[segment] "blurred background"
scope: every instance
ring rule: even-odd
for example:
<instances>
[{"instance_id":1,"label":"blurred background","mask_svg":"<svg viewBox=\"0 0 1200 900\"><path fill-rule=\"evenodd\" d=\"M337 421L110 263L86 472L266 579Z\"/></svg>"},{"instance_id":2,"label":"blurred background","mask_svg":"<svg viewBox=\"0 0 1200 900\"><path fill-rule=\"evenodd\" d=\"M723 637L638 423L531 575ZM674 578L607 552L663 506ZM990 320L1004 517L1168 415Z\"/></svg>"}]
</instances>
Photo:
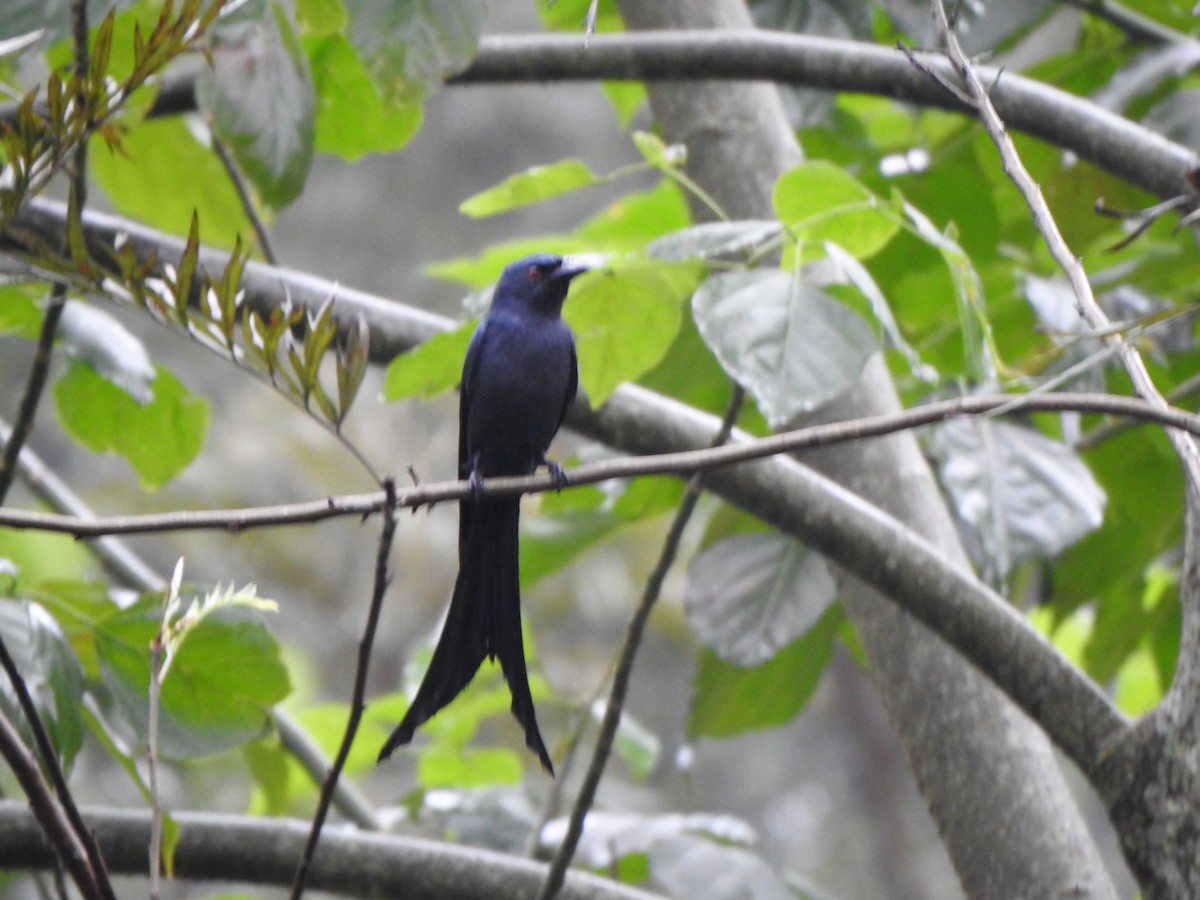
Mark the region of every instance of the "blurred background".
<instances>
[{"instance_id":1,"label":"blurred background","mask_svg":"<svg viewBox=\"0 0 1200 900\"><path fill-rule=\"evenodd\" d=\"M807 710L789 726L728 740L688 743L685 731L696 650L680 611L687 566L680 562L669 579L635 668L628 713L660 741L660 757L647 778L637 779L616 760L601 786L597 810L621 813L713 813L739 817L758 834L755 849L773 870L819 899L916 900L960 897L960 890L865 672L839 648ZM577 156L600 174L640 159L597 85L445 88L427 101L422 129L403 151L350 163L318 155L303 193L270 227L281 264L442 314L462 318L463 289L425 276L427 264L478 251L494 242L570 229L633 187L627 180L489 219L472 220L457 212L460 201L529 166ZM139 491L123 460L87 454L60 433L48 408L40 416L30 445L68 482L87 487L85 499L101 514L280 504L372 489L373 482L329 435L264 386L215 360L208 352L136 315L120 313L121 320L191 388L213 404L205 450L183 475L153 495ZM372 582L378 523L341 519L311 527L268 529L235 536L207 532L131 538L128 543L165 576L183 555L188 579L254 584L281 607L268 624L285 644L295 690L286 708L347 700ZM565 703L538 703L543 734L552 746L563 740L578 706L607 691L606 677L661 542L667 519L627 528L524 592L525 625L536 646L537 666ZM372 662L369 697L397 690L411 654L434 637L456 572L456 509L447 505L402 516L392 559L393 576ZM453 478L457 425L457 396L389 405L379 401L381 372L372 371L345 431L378 469L405 483L409 465L426 482ZM530 762L525 782L473 818L462 797L446 799L447 817L401 827L429 834L487 835L498 808L532 826L554 787ZM245 810L250 781L231 781L222 760L169 767L168 805L240 812ZM79 798L86 803L138 803L135 790L97 754L83 754L78 767ZM355 778L380 805L398 805L414 788L413 756L400 752L388 765ZM528 1L496 0L488 32L540 30L540 19ZM22 379L32 351L28 342L0 336L0 366L10 385ZM1126 895L1132 891L1095 801L1082 795ZM564 432L550 455L600 457L609 452ZM517 729L505 718L477 739L521 748ZM727 896L775 897L776 882L748 874L747 884ZM565 797L572 798L581 772L578 760L563 781ZM1071 40L1078 16L1066 10L1059 36ZM537 500L527 500L525 528L538 529ZM185 885L171 885L167 896L201 895ZM7 896L28 896L30 887L18 883ZM687 538L693 548L702 526L697 521ZM13 503L28 504L28 494L14 493ZM644 109L634 126L651 126Z\"/></svg>"}]
</instances>

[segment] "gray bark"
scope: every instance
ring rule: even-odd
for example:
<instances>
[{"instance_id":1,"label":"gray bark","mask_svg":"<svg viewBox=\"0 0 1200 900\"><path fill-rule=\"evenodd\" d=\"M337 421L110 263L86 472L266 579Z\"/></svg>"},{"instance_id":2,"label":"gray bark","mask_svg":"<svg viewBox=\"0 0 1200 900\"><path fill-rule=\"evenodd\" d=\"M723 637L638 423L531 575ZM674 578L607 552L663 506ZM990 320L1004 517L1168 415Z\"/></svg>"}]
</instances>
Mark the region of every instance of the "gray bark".
<instances>
[{"instance_id":1,"label":"gray bark","mask_svg":"<svg viewBox=\"0 0 1200 900\"><path fill-rule=\"evenodd\" d=\"M433 900L475 900L479 898L534 896L546 876L546 864L487 850L407 837L326 829L309 870L308 886L341 896L371 898L383 897L426 898ZM180 839L174 854L175 876L181 880L222 881L286 887L291 884L297 859L309 832L309 822L293 819L178 812L172 814L180 827ZM83 809L84 819L92 829L111 875L146 875L150 817L146 810ZM24 803L0 800L0 867L8 869L52 868L56 860L31 812ZM559 896L576 900L655 900L656 895L584 872L570 871Z\"/></svg>"},{"instance_id":2,"label":"gray bark","mask_svg":"<svg viewBox=\"0 0 1200 900\"><path fill-rule=\"evenodd\" d=\"M967 895L977 898L1116 897L1094 845L1063 782L1046 737L1008 701L998 689L932 633L848 573L842 573L842 599L866 649L875 680ZM650 84L651 105L667 139L689 147L688 171L735 219L771 216L770 191L775 179L801 156L773 85L698 81L690 84ZM904 521L957 561L967 564L952 523L912 434L805 454L807 462ZM703 5L681 0L623 0L619 4L628 24L634 29L751 27L749 17L740 0L711 0ZM854 389L820 411L823 419L838 421L900 408L887 370L876 356Z\"/></svg>"}]
</instances>

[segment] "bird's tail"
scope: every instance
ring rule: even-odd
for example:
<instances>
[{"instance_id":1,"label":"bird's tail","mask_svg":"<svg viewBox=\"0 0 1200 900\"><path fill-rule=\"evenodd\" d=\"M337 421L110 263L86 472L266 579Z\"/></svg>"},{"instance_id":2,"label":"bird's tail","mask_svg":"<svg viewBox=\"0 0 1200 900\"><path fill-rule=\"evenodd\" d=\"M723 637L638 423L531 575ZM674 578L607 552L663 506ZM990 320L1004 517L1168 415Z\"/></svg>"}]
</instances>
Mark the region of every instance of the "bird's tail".
<instances>
[{"instance_id":1,"label":"bird's tail","mask_svg":"<svg viewBox=\"0 0 1200 900\"><path fill-rule=\"evenodd\" d=\"M538 728L524 658L520 612L518 546L519 498L480 499L470 511L470 521L460 557L460 567L446 621L425 677L401 723L395 728L378 757L381 761L412 738L416 729L457 696L470 682L485 657L498 658L512 697L511 711L525 731L526 742L549 774L553 775L552 765Z\"/></svg>"}]
</instances>

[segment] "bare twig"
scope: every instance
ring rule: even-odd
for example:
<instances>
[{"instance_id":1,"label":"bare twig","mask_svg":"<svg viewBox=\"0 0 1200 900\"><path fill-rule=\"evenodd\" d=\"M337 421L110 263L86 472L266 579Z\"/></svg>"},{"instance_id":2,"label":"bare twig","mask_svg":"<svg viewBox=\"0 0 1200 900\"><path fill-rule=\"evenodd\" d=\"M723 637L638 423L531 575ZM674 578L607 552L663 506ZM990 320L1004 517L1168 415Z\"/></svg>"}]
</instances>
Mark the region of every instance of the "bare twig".
<instances>
[{"instance_id":1,"label":"bare twig","mask_svg":"<svg viewBox=\"0 0 1200 900\"><path fill-rule=\"evenodd\" d=\"M72 846L59 843L66 863L83 894L109 900L115 899L99 849L79 814L52 742L25 683L4 641L0 638L0 661L12 685L41 761L61 805L61 816L73 832ZM57 282L52 288L36 345L34 358L16 418L6 441L0 466L0 501L2 505L13 482L22 448L28 436L45 388L55 339L66 300L66 287ZM88 24L86 0L71 0L70 8L75 70L82 84L89 70ZM73 150L71 184L75 213L79 214L86 201L87 142L83 141ZM28 793L30 786L24 778L21 783L33 803L35 797ZM82 859L74 859L81 849Z\"/></svg>"},{"instance_id":2,"label":"bare twig","mask_svg":"<svg viewBox=\"0 0 1200 900\"><path fill-rule=\"evenodd\" d=\"M18 473L25 484L40 498L59 513L85 520L96 519L94 511L29 448L24 447L18 460ZM106 535L88 541L88 546L111 576L127 586L142 592L163 591L167 583L147 562L118 537ZM273 719L282 747L296 759L317 784L321 783L329 771L329 761L305 730L283 709L275 709ZM379 830L381 826L377 814L368 800L354 784L339 779L333 802L341 813L365 830ZM0 440L4 440L8 432L8 425L0 419Z\"/></svg>"},{"instance_id":3,"label":"bare twig","mask_svg":"<svg viewBox=\"0 0 1200 900\"><path fill-rule=\"evenodd\" d=\"M238 196L243 209L254 230L257 241L265 259L272 265L278 265L278 258L275 253L265 225L254 203L245 178L232 155L227 145L210 127L210 138L213 150L222 164Z\"/></svg>"},{"instance_id":4,"label":"bare twig","mask_svg":"<svg viewBox=\"0 0 1200 900\"><path fill-rule=\"evenodd\" d=\"M722 447L605 460L565 470L571 485L592 484L613 479L662 474L680 474L748 462L779 454L885 435L953 418L991 415L1001 408L1007 414L1038 412L1076 412L1102 414L1183 430L1200 437L1200 416L1171 406L1162 407L1138 398L1104 394L1068 393L975 395L934 402L896 413L807 427L756 439L744 436ZM138 534L188 530L220 530L237 533L254 528L302 524L349 516L360 517L381 511L387 503L382 492L372 492L278 506L90 518L0 508L0 526L66 533L81 539L114 534ZM553 491L561 488L548 474L487 479L474 494L465 481L433 482L396 491L396 508L413 508L470 497Z\"/></svg>"},{"instance_id":5,"label":"bare twig","mask_svg":"<svg viewBox=\"0 0 1200 900\"><path fill-rule=\"evenodd\" d=\"M619 727L634 662L649 615L661 592L662 585L675 559L682 536L702 492L704 471L696 471L689 480L684 495L665 539L659 559L649 577L640 602L628 626L594 752L569 819L565 836L554 857L538 900L552 900L560 889L582 833L585 818L592 805ZM727 442L744 401L744 390L735 383L732 397L719 430L710 447L715 448Z\"/></svg>"},{"instance_id":6,"label":"bare twig","mask_svg":"<svg viewBox=\"0 0 1200 900\"><path fill-rule=\"evenodd\" d=\"M352 696L347 723L339 749L323 785L308 837L298 863L290 894L290 900L300 900L305 889L308 873L331 802L334 790L352 746L363 711L370 657L383 600L390 579L388 565L395 529L396 491L394 481L389 478L384 481L385 502L383 509L384 519L379 540L373 589L366 622L360 643Z\"/></svg>"},{"instance_id":7,"label":"bare twig","mask_svg":"<svg viewBox=\"0 0 1200 900\"><path fill-rule=\"evenodd\" d=\"M1080 261L1071 251L1061 234L1040 188L1026 169L989 95L973 65L964 53L948 20L941 0L934 0L931 4L936 22L945 42L948 57L965 85L981 121L1000 154L1005 172L1017 187L1032 212L1035 224L1052 256L1066 276L1075 295L1077 313L1092 330L1111 329L1112 322L1097 303L1086 273ZM1129 375L1137 394L1152 404L1166 407L1167 403L1158 390L1137 350L1118 337L1110 337L1110 341L1118 341L1117 356ZM1167 434L1183 464L1187 479L1193 489L1200 490L1200 451L1192 437L1178 430L1168 429Z\"/></svg>"},{"instance_id":8,"label":"bare twig","mask_svg":"<svg viewBox=\"0 0 1200 900\"><path fill-rule=\"evenodd\" d=\"M112 893L103 891L78 831L69 820L42 777L37 762L27 749L18 730L0 708L0 753L11 768L27 797L29 806L37 819L45 835L84 898L110 898Z\"/></svg>"},{"instance_id":9,"label":"bare twig","mask_svg":"<svg viewBox=\"0 0 1200 900\"><path fill-rule=\"evenodd\" d=\"M19 406L0 459L0 506L4 503L16 473L18 458L31 430L48 376L54 341L66 299L65 286L56 283L51 292L47 304L35 349L34 356Z\"/></svg>"}]
</instances>

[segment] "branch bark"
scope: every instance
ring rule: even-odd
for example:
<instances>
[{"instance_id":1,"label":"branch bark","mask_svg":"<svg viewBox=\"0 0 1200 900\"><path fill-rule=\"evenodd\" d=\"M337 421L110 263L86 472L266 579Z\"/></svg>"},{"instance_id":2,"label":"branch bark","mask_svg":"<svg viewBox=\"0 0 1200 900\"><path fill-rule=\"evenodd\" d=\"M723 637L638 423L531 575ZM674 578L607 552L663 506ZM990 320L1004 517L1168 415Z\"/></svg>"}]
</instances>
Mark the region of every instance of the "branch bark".
<instances>
[{"instance_id":1,"label":"branch bark","mask_svg":"<svg viewBox=\"0 0 1200 900\"><path fill-rule=\"evenodd\" d=\"M687 30L595 35L584 45L580 37L569 35L507 35L482 38L474 64L448 81L452 84L509 83L567 80L628 79L652 81L760 80L819 89L879 95L914 104L972 114L967 107L915 69L902 51L861 42L757 30L736 25L712 30L696 30L682 26ZM1193 193L1184 176L1196 162L1195 153L1087 100L1021 75L980 66L977 70L1002 118L1009 126L1074 153L1122 179L1162 197ZM918 53L917 57L933 71L952 80L953 68L938 55Z\"/></svg>"},{"instance_id":2,"label":"branch bark","mask_svg":"<svg viewBox=\"0 0 1200 900\"><path fill-rule=\"evenodd\" d=\"M906 434L803 455L804 460L843 486L847 504L867 499L909 526L908 541L869 541L873 552L842 568L838 592L870 660L873 677L967 895L978 898L1069 896L1075 890L1093 897L1116 897L1104 867L1062 779L1045 735L1011 705L993 684L945 643L886 599L872 583L874 573L917 548L916 531L930 543L924 548L953 567L969 568L954 526L913 436ZM770 216L770 188L799 152L775 90L767 85L700 83L648 85L652 107L667 139L688 146L688 174L738 219ZM752 24L742 0L716 0L702 5L679 0L617 0L630 28L749 28ZM843 420L898 410L899 399L880 355L869 362L855 387L818 411L820 421ZM1026 683L1019 693L1039 694L1045 685ZM826 552L819 535L809 545ZM915 586L913 600L918 602L925 588ZM839 548L841 564L850 548ZM801 505L793 514L809 515Z\"/></svg>"},{"instance_id":3,"label":"branch bark","mask_svg":"<svg viewBox=\"0 0 1200 900\"><path fill-rule=\"evenodd\" d=\"M854 41L740 28L732 29L653 31L591 35L586 45L578 35L545 34L484 36L472 65L446 82L451 85L610 80L679 81L766 81L814 89L878 95L921 106L972 114L967 106L914 69L908 57L900 50ZM990 88L991 99L1008 126L1071 152L1122 179L1162 198L1193 194L1185 175L1197 162L1194 152L1087 100L1024 76L981 66L976 69ZM151 114L172 115L196 109L192 79L181 77L165 83ZM953 76L951 66L941 56L919 53L913 55L945 79Z\"/></svg>"},{"instance_id":4,"label":"branch bark","mask_svg":"<svg viewBox=\"0 0 1200 900\"><path fill-rule=\"evenodd\" d=\"M337 830L324 834L308 873L310 887L346 897L399 897L436 900L476 900L481 897L534 896L546 872L545 864L482 849L402 837ZM291 882L296 862L307 835L308 822L292 819L172 812L181 829L174 857L176 877L184 880L236 882L285 887ZM147 812L93 808L82 811L113 874L143 875L150 824ZM0 800L0 868L48 868L54 859L33 815L20 804ZM655 900L654 895L583 872L568 872L561 896L573 900Z\"/></svg>"}]
</instances>

